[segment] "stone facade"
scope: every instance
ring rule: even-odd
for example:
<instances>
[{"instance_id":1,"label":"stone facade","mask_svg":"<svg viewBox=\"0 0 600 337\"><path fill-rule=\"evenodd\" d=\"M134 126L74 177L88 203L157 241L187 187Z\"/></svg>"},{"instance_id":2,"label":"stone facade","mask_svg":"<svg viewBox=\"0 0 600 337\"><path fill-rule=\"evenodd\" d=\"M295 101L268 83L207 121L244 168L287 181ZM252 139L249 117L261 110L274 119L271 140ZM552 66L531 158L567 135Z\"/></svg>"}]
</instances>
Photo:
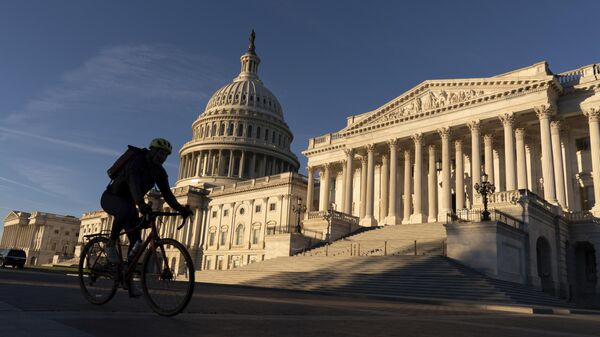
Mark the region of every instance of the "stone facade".
<instances>
[{"instance_id":1,"label":"stone facade","mask_svg":"<svg viewBox=\"0 0 600 337\"><path fill-rule=\"evenodd\" d=\"M559 74L552 73L545 61L490 78L480 78L425 81L375 110L347 118L347 126L339 131L310 139L308 147L303 153L308 159L308 176L319 174L321 190L317 195L309 182L307 200L319 199L307 213L307 218L333 207L344 213L358 217L362 226L402 225L441 222L447 223L448 255L496 278L528 284L566 297L576 295L582 284L600 294L596 261L600 261L600 244L597 237L597 225L600 209L600 65L595 64ZM490 205L494 210L494 222L483 222L479 219L482 200L474 189L484 173L495 186L497 191L490 196Z\"/></svg>"},{"instance_id":2,"label":"stone facade","mask_svg":"<svg viewBox=\"0 0 600 337\"><path fill-rule=\"evenodd\" d=\"M0 248L16 248L23 249L27 255L27 260L26 265L35 265L50 264L59 260L72 258L74 254L76 244L80 229L80 220L73 216L63 216L50 213L38 212L29 213L20 211L11 211L4 219L4 231L0 244Z\"/></svg>"}]
</instances>

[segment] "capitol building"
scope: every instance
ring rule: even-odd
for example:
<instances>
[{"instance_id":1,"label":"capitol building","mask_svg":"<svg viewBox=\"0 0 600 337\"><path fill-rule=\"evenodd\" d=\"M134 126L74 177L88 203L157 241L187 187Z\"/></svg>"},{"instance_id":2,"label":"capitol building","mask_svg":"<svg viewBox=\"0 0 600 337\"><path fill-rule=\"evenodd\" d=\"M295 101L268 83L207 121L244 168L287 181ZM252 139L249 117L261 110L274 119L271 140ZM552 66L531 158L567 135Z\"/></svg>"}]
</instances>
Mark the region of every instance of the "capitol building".
<instances>
[{"instance_id":1,"label":"capitol building","mask_svg":"<svg viewBox=\"0 0 600 337\"><path fill-rule=\"evenodd\" d=\"M290 148L294 135L285 121L285 108L259 78L260 59L256 51L253 32L247 51L241 57L240 74L214 93L191 127L191 138L179 149L180 166L173 192L180 202L191 206L195 213L190 225L177 232L177 219L164 219L159 234L177 239L187 246L194 259L196 270L227 270L278 257L310 252L312 248L339 241L351 234L374 228L413 228L415 252L420 230L438 229L441 254L496 279L525 285L563 297L600 295L600 170L600 63L556 74L545 61L490 77L425 81L369 112L349 111L344 128L310 139L302 153L308 160L305 177L299 173L299 160ZM76 257L86 235L109 229L112 219L102 211L91 211L81 216L77 242L70 245ZM13 240L17 231L36 233L29 221L15 221L14 211L6 221L1 247L27 246L28 239ZM149 193L155 207L169 210L158 194ZM479 186L493 184L493 190L483 199ZM489 208L490 220L480 218L483 209Z\"/></svg>"}]
</instances>

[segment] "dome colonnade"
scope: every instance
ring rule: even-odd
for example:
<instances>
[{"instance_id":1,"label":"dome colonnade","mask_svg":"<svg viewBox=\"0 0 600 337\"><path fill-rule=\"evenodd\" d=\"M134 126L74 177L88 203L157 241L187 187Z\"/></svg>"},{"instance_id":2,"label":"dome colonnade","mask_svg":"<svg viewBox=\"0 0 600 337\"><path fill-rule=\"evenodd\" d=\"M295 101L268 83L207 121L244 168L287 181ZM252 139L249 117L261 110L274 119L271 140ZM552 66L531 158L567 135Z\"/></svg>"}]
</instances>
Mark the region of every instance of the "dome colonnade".
<instances>
[{"instance_id":1,"label":"dome colonnade","mask_svg":"<svg viewBox=\"0 0 600 337\"><path fill-rule=\"evenodd\" d=\"M213 185L222 185L246 179L251 179L286 172L297 172L300 163L290 149L293 136L283 117L283 110L276 97L264 86L257 73L260 60L255 52L253 33L250 40L250 45L247 52L241 56L241 72L233 81L216 91L209 100L204 111L192 125L193 135L192 140L184 144L180 152L180 165L177 186L202 183Z\"/></svg>"}]
</instances>

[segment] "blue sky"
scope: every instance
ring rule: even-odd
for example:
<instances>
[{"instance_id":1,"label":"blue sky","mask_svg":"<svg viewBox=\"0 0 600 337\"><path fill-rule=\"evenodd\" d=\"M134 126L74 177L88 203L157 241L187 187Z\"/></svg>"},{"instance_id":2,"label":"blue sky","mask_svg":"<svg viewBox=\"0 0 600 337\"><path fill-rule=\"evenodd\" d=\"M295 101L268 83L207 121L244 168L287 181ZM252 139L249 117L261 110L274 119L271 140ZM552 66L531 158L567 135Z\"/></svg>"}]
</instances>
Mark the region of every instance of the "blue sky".
<instances>
[{"instance_id":1,"label":"blue sky","mask_svg":"<svg viewBox=\"0 0 600 337\"><path fill-rule=\"evenodd\" d=\"M258 74L267 87L278 97L295 138L292 147L304 167L306 161L299 152L307 146L308 138L343 128L347 116L372 110L426 79L485 77L546 60L553 71L560 72L600 61L597 19L600 3L596 1L285 1L16 1L0 0L0 202L0 214L6 215L10 210L41 211L80 216L83 212L99 208L99 196L108 182L105 171L128 144L145 146L152 137L166 137L178 148L191 138L191 124L203 110L211 94L239 73L239 56L246 50L251 29L257 30L256 49L262 61ZM172 184L176 180L178 157L171 155L166 164Z\"/></svg>"}]
</instances>

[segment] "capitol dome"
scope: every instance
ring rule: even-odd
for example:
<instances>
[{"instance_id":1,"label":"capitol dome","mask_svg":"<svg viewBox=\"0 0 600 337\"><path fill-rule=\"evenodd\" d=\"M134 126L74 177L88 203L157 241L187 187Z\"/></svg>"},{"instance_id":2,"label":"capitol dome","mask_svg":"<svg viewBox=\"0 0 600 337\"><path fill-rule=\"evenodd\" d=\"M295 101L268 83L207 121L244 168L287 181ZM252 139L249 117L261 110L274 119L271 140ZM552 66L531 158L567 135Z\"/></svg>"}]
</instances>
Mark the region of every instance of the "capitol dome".
<instances>
[{"instance_id":1,"label":"capitol dome","mask_svg":"<svg viewBox=\"0 0 600 337\"><path fill-rule=\"evenodd\" d=\"M256 55L254 41L255 35L252 31L248 51L241 56L241 72L233 81L217 90L210 98L204 111L192 125L193 138L180 149L180 168L176 187L203 184L217 186L244 180L286 172L297 172L299 167L298 159L290 150L293 135L284 120L282 107L273 93L265 87L258 77L258 67L261 59Z\"/></svg>"}]
</instances>

